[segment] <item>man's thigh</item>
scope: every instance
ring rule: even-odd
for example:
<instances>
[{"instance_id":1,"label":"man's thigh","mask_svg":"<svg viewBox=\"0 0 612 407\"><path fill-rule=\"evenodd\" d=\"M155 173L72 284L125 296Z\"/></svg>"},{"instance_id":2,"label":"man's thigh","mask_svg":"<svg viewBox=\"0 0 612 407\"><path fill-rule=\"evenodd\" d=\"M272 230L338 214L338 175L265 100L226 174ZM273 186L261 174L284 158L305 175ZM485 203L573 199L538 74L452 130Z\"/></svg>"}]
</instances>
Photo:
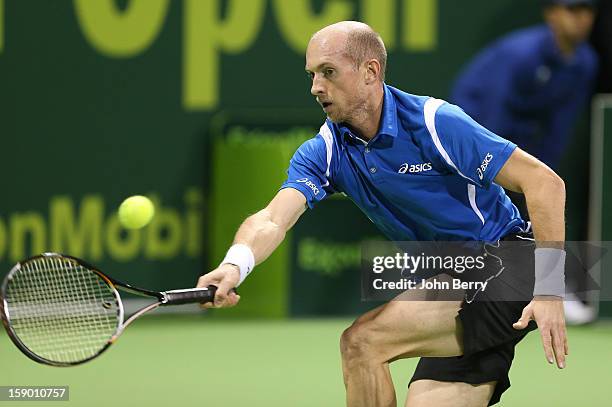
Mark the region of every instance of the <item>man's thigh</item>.
<instances>
[{"instance_id":1,"label":"man's thigh","mask_svg":"<svg viewBox=\"0 0 612 407\"><path fill-rule=\"evenodd\" d=\"M405 407L429 407L433 406L440 407L486 407L494 391L496 382L489 382L475 385L461 382L445 382L430 380L419 380L411 383L406 401Z\"/></svg>"},{"instance_id":2,"label":"man's thigh","mask_svg":"<svg viewBox=\"0 0 612 407\"><path fill-rule=\"evenodd\" d=\"M462 301L437 301L425 300L423 292L416 291L410 292L359 317L345 333L353 336L354 340L363 341L376 351L376 357L379 362L389 362L406 357L429 356L441 357L446 356L458 356L462 354L462 330L458 315Z\"/></svg>"}]
</instances>

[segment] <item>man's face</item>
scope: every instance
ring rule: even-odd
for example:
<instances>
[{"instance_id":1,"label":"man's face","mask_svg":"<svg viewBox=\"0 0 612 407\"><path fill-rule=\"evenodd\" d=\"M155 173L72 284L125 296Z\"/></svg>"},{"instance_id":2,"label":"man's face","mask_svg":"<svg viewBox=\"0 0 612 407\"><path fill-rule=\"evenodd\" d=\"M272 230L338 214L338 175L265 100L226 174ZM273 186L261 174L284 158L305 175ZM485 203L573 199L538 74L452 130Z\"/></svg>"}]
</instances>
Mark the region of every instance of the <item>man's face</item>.
<instances>
[{"instance_id":1,"label":"man's face","mask_svg":"<svg viewBox=\"0 0 612 407\"><path fill-rule=\"evenodd\" d=\"M556 5L558 6L551 6L546 12L546 18L548 22L558 34L573 44L578 44L586 40L590 33L593 25L595 11L590 7L586 5L566 6Z\"/></svg>"},{"instance_id":2,"label":"man's face","mask_svg":"<svg viewBox=\"0 0 612 407\"><path fill-rule=\"evenodd\" d=\"M349 122L357 115L364 104L363 87L363 76L350 58L344 54L344 38L339 34L332 34L322 38L315 38L309 44L306 54L306 72L312 79L311 93L317 100L329 118L334 122Z\"/></svg>"}]
</instances>

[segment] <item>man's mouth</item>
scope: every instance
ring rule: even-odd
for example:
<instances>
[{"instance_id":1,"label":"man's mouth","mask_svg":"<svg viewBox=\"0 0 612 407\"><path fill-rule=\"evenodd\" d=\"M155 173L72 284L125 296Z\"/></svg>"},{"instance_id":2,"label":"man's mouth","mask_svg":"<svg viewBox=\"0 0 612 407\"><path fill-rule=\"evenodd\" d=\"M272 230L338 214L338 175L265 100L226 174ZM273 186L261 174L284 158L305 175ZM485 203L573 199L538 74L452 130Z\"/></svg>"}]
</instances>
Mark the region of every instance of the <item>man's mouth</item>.
<instances>
[{"instance_id":1,"label":"man's mouth","mask_svg":"<svg viewBox=\"0 0 612 407\"><path fill-rule=\"evenodd\" d=\"M328 108L328 107L332 105L332 103L330 102L322 102L321 105L322 106L324 110Z\"/></svg>"}]
</instances>

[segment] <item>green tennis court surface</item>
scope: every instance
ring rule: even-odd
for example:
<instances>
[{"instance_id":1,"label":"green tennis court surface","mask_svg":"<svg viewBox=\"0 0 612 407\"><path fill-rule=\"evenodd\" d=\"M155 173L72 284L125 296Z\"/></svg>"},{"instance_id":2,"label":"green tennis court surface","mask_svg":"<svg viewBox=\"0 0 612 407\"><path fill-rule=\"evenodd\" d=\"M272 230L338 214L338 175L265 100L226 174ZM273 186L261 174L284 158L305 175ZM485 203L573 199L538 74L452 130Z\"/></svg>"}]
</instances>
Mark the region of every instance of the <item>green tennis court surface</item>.
<instances>
[{"instance_id":1,"label":"green tennis court surface","mask_svg":"<svg viewBox=\"0 0 612 407\"><path fill-rule=\"evenodd\" d=\"M98 359L81 366L69 368L53 368L31 362L14 347L3 330L0 334L0 385L70 385L70 402L0 402L0 406L109 406L242 406L265 407L286 406L343 406L344 398L338 343L341 331L351 323L344 319L276 321L221 321L199 316L164 316L147 317L131 325L117 343ZM538 335L533 333L519 345L511 377L513 386L498 405L513 406L597 407L611 405L612 351L612 323L600 323L592 326L570 329L570 355L567 369L560 371L545 362ZM392 369L399 400L403 401L416 359L393 363Z\"/></svg>"}]
</instances>

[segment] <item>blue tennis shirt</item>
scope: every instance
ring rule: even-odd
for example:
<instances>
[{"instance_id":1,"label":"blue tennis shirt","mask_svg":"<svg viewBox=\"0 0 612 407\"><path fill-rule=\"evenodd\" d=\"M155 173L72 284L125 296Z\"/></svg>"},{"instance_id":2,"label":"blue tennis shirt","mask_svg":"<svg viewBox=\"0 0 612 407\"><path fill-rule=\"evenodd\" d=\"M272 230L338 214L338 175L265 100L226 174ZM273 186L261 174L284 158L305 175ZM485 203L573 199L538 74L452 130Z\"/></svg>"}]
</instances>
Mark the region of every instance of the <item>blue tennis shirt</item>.
<instances>
[{"instance_id":1,"label":"blue tennis shirt","mask_svg":"<svg viewBox=\"0 0 612 407\"><path fill-rule=\"evenodd\" d=\"M347 127L327 120L321 127L318 135L302 144L291 159L287 179L280 188L294 188L304 195L310 208L330 194L340 192L346 194L389 239L397 241L408 240L437 240L441 241L472 240L494 241L512 232L522 230L526 226L518 211L499 185L492 182L517 145L492 133L474 121L458 107L434 98L412 95L384 84L384 100L381 121L378 134L368 142L359 138Z\"/></svg>"}]
</instances>

